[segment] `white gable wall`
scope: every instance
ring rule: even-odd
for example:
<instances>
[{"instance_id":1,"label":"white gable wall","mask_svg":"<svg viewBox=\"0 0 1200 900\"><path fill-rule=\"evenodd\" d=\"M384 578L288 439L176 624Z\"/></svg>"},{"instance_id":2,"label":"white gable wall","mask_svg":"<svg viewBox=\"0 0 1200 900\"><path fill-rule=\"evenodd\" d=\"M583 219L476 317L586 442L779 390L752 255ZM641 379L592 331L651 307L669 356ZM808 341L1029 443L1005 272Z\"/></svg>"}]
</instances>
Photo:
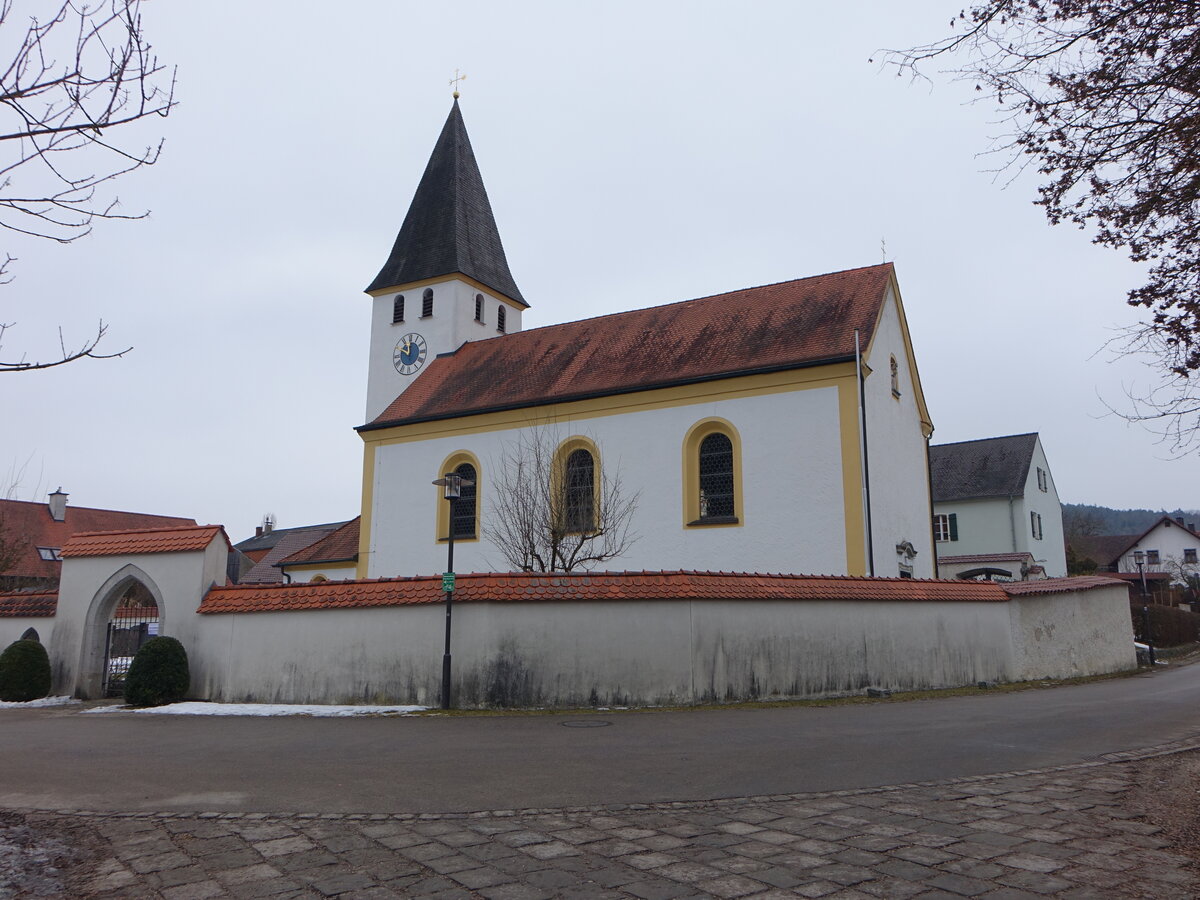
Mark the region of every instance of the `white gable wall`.
<instances>
[{"instance_id":1,"label":"white gable wall","mask_svg":"<svg viewBox=\"0 0 1200 900\"><path fill-rule=\"evenodd\" d=\"M930 522L931 512L926 439L921 429L920 414L894 290L889 287L879 323L871 344L869 362L871 373L865 380L864 392L866 409L873 551L876 576L894 577L900 574L897 545L907 540L917 551L917 557L906 561L912 566L914 578L934 577L933 549ZM897 359L900 396L896 398L892 389L890 362L892 355Z\"/></svg>"},{"instance_id":2,"label":"white gable wall","mask_svg":"<svg viewBox=\"0 0 1200 900\"><path fill-rule=\"evenodd\" d=\"M827 386L655 408L624 407L631 411L528 426L549 432L554 444L580 434L599 445L602 469L619 472L627 493L641 491L632 530L641 535L624 556L598 567L611 570L681 569L828 574L847 574L845 507L838 387ZM375 451L367 577L440 573L445 568L446 544L436 540L437 504L446 502L431 482L440 475L440 466L453 452L470 451L480 462L479 503L485 523L493 508L493 474L509 448L518 441L520 428L385 444ZM740 438L743 523L737 526L684 526L682 452L685 435L694 424L710 417L724 418L736 428ZM505 571L510 568L490 542L480 540L455 543L455 571ZM472 428L470 416L453 423L464 430Z\"/></svg>"},{"instance_id":3,"label":"white gable wall","mask_svg":"<svg viewBox=\"0 0 1200 900\"><path fill-rule=\"evenodd\" d=\"M1039 439L1034 442L1034 449L1022 496L1018 505L1020 515L1016 523L1017 544L1013 551L1028 551L1039 565L1044 566L1047 577L1065 577L1067 573L1061 506L1049 467ZM1041 538L1034 537L1030 513L1039 514L1041 521ZM1047 491L1041 491L1037 478L1038 467L1046 473Z\"/></svg>"},{"instance_id":4,"label":"white gable wall","mask_svg":"<svg viewBox=\"0 0 1200 900\"><path fill-rule=\"evenodd\" d=\"M1138 550L1145 552L1158 550L1160 563L1156 564L1144 563L1143 569L1147 572L1157 572L1170 571L1178 575L1178 565L1184 563L1186 549L1194 549L1200 558L1200 539L1185 528L1180 527L1176 522L1163 520L1129 549L1119 562L1119 571L1124 572L1135 573L1139 571L1134 559L1133 553ZM1186 564L1192 573L1200 572L1200 565L1190 563Z\"/></svg>"}]
</instances>

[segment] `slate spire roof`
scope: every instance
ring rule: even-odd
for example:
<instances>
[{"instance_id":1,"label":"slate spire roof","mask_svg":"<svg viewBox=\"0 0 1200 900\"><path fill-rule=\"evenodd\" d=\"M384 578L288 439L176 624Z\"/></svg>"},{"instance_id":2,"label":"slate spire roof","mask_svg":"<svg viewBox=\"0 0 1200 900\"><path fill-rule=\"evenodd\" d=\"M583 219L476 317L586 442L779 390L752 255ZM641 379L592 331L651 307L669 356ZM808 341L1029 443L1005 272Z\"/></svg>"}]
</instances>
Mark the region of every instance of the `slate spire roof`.
<instances>
[{"instance_id":1,"label":"slate spire roof","mask_svg":"<svg viewBox=\"0 0 1200 900\"><path fill-rule=\"evenodd\" d=\"M971 499L1022 496L1038 437L1037 433L1023 434L931 446L929 449L933 499L935 503Z\"/></svg>"},{"instance_id":2,"label":"slate spire roof","mask_svg":"<svg viewBox=\"0 0 1200 900\"><path fill-rule=\"evenodd\" d=\"M527 306L511 275L488 198L465 127L456 98L435 146L388 259L365 292L370 293L418 281L457 273L470 277L511 300Z\"/></svg>"}]
</instances>

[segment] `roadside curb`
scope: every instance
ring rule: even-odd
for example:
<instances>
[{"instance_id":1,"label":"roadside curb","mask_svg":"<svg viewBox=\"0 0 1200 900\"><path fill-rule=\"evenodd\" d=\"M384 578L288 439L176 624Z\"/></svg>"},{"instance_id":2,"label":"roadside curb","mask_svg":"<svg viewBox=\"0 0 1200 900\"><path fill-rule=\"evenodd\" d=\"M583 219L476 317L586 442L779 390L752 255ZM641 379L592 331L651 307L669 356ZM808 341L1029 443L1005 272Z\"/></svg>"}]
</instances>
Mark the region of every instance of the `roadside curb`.
<instances>
[{"instance_id":1,"label":"roadside curb","mask_svg":"<svg viewBox=\"0 0 1200 900\"><path fill-rule=\"evenodd\" d=\"M608 813L635 811L657 811L718 809L736 805L780 803L871 795L935 787L945 787L1077 771L1164 757L1200 750L1200 734L1183 740L1132 750L1104 754L1095 759L1058 766L865 788L779 794L703 800L603 804L561 807L538 807L442 813L303 813L176 811L126 811L118 812L81 809L53 809L13 806L4 810L26 815L33 814L95 819L214 820L240 820L258 822L294 820L397 822L418 822L499 819L553 814Z\"/></svg>"}]
</instances>

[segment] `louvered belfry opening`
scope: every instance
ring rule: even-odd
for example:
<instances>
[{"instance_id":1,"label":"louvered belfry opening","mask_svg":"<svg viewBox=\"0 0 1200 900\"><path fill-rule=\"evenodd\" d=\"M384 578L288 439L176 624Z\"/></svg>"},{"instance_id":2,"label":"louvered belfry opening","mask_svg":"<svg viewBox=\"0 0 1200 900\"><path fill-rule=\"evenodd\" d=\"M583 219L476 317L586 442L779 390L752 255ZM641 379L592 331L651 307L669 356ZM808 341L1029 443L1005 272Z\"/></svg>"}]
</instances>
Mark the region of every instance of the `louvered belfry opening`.
<instances>
[{"instance_id":1,"label":"louvered belfry opening","mask_svg":"<svg viewBox=\"0 0 1200 900\"><path fill-rule=\"evenodd\" d=\"M700 519L731 517L735 515L733 464L733 448L731 439L725 434L717 432L704 437L699 447Z\"/></svg>"},{"instance_id":2,"label":"louvered belfry opening","mask_svg":"<svg viewBox=\"0 0 1200 900\"><path fill-rule=\"evenodd\" d=\"M123 695L126 677L136 652L145 642L159 633L159 611L156 603L146 586L133 580L118 601L107 625L105 660L103 676L103 697L118 697Z\"/></svg>"},{"instance_id":3,"label":"louvered belfry opening","mask_svg":"<svg viewBox=\"0 0 1200 900\"><path fill-rule=\"evenodd\" d=\"M450 527L456 540L476 537L477 485L477 474L474 466L468 463L464 463L457 466L453 472L463 478L464 482L460 490L460 497L450 500L451 508Z\"/></svg>"},{"instance_id":4,"label":"louvered belfry opening","mask_svg":"<svg viewBox=\"0 0 1200 900\"><path fill-rule=\"evenodd\" d=\"M567 459L565 469L565 530L572 533L593 531L595 527L595 469L594 460L591 453L584 449L577 449L570 453Z\"/></svg>"}]
</instances>

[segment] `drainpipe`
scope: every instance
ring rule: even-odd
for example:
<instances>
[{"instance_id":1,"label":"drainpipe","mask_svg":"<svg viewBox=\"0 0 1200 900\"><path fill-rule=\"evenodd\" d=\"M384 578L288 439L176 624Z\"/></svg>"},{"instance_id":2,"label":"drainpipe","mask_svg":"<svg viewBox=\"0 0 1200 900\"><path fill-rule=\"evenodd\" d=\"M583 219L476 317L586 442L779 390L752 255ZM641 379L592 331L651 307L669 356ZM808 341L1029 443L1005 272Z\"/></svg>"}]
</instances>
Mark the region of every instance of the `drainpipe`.
<instances>
[{"instance_id":1,"label":"drainpipe","mask_svg":"<svg viewBox=\"0 0 1200 900\"><path fill-rule=\"evenodd\" d=\"M867 558L867 575L874 577L876 573L874 564L868 457L867 424L865 409L865 391L861 355L859 330L855 329L855 355L857 394L860 422L860 445L862 484L862 500L864 515Z\"/></svg>"}]
</instances>

